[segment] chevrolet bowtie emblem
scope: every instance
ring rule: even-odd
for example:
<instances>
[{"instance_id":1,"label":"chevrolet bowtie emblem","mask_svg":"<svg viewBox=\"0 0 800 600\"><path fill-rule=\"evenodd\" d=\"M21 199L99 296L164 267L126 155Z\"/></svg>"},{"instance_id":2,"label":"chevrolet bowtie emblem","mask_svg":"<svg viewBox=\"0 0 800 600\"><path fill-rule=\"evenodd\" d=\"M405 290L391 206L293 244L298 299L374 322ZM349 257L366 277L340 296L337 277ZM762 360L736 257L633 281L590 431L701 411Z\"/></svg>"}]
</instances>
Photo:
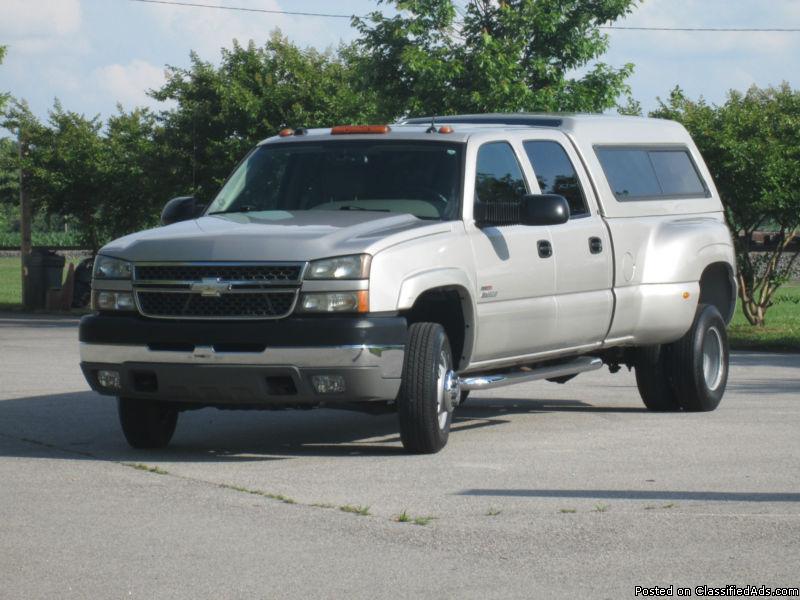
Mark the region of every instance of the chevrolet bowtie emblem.
<instances>
[{"instance_id":1,"label":"chevrolet bowtie emblem","mask_svg":"<svg viewBox=\"0 0 800 600\"><path fill-rule=\"evenodd\" d=\"M197 292L204 297L220 297L225 292L231 289L231 284L223 281L219 278L204 278L200 283L192 283L190 288L192 292Z\"/></svg>"}]
</instances>

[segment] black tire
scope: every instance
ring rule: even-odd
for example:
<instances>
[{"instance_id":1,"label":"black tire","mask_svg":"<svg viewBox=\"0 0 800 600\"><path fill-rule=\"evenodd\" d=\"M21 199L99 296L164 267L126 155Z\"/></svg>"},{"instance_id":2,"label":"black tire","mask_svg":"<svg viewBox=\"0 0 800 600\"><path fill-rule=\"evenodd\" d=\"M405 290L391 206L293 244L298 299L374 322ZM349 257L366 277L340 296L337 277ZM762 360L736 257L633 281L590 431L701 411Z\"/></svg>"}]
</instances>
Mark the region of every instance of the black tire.
<instances>
[{"instance_id":1,"label":"black tire","mask_svg":"<svg viewBox=\"0 0 800 600\"><path fill-rule=\"evenodd\" d=\"M727 382L729 366L729 349L725 323L717 308L711 305L699 305L692 329L682 338L672 345L672 367L671 380L679 403L683 410L693 412L704 412L716 409L724 394Z\"/></svg>"},{"instance_id":2,"label":"black tire","mask_svg":"<svg viewBox=\"0 0 800 600\"><path fill-rule=\"evenodd\" d=\"M436 453L446 445L452 419L453 401L442 387L441 391L442 403L440 412L439 389L442 384L440 373L443 360L445 373L449 373L452 368L452 356L448 339L443 327L437 323L415 323L410 326L403 369L401 388L398 398L398 415L401 439L405 449L412 453Z\"/></svg>"},{"instance_id":3,"label":"black tire","mask_svg":"<svg viewBox=\"0 0 800 600\"><path fill-rule=\"evenodd\" d=\"M154 449L166 447L169 443L176 428L178 416L178 410L166 403L152 400L118 398L118 410L120 422L124 435L130 446L139 449Z\"/></svg>"},{"instance_id":4,"label":"black tire","mask_svg":"<svg viewBox=\"0 0 800 600\"><path fill-rule=\"evenodd\" d=\"M658 412L670 412L679 411L681 407L670 379L671 362L668 355L671 349L667 346L656 345L638 348L635 363L635 377L640 396L646 408L651 411Z\"/></svg>"}]
</instances>

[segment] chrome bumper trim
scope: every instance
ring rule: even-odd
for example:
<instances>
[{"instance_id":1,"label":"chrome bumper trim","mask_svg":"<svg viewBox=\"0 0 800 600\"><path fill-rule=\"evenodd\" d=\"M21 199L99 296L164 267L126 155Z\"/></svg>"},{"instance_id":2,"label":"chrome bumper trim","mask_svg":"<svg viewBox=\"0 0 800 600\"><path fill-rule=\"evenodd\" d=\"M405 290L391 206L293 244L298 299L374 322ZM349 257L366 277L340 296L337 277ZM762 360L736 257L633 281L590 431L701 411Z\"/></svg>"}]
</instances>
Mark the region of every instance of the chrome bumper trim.
<instances>
[{"instance_id":1,"label":"chrome bumper trim","mask_svg":"<svg viewBox=\"0 0 800 600\"><path fill-rule=\"evenodd\" d=\"M216 352L212 346L196 346L193 351L152 350L146 346L99 344L80 342L80 361L88 363L120 364L128 362L172 364L205 365L291 366L301 368L351 368L378 367L383 378L401 378L404 355L404 345L363 345L308 347L270 347L261 352Z\"/></svg>"}]
</instances>

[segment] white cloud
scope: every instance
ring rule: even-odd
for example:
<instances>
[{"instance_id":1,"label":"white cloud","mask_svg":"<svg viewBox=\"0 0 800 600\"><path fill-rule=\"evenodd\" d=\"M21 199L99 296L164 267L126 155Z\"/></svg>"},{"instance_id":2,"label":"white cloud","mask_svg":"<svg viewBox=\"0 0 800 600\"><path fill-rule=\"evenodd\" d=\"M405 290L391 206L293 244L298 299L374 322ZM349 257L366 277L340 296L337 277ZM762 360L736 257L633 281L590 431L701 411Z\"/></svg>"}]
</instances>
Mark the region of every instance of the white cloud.
<instances>
[{"instance_id":1,"label":"white cloud","mask_svg":"<svg viewBox=\"0 0 800 600\"><path fill-rule=\"evenodd\" d=\"M2 19L0 19L0 39L23 52L38 53L44 52L61 43L64 39L75 35L80 31L82 18L79 0L3 0Z\"/></svg>"},{"instance_id":2,"label":"white cloud","mask_svg":"<svg viewBox=\"0 0 800 600\"><path fill-rule=\"evenodd\" d=\"M602 60L617 65L632 61L637 69L630 81L634 96L642 101L646 110L655 107L655 96L665 98L675 85L680 85L692 99L702 95L711 102L723 102L729 88L743 90L752 85L766 86L788 80L796 86L800 53L800 35L787 33L743 33L612 31L610 35L610 50ZM729 0L646 0L630 16L616 25L648 27L735 28L758 28L789 27L800 20L800 3L789 0L769 0L769 10L764 10L764 0L740 0L734 3Z\"/></svg>"},{"instance_id":3,"label":"white cloud","mask_svg":"<svg viewBox=\"0 0 800 600\"><path fill-rule=\"evenodd\" d=\"M98 88L127 108L131 108L139 106L155 106L155 101L147 95L147 90L160 88L165 81L164 69L139 59L135 59L126 64L112 64L95 69L92 74L92 78Z\"/></svg>"},{"instance_id":4,"label":"white cloud","mask_svg":"<svg viewBox=\"0 0 800 600\"><path fill-rule=\"evenodd\" d=\"M197 51L204 60L217 61L221 48L231 48L233 38L245 45L250 39L260 46L269 38L272 31L278 28L294 42L300 45L313 45L319 48L337 44L341 36L338 28L334 29L326 19L307 17L293 17L289 15L238 11L208 9L165 5L147 5L153 20L166 34L186 44L187 48ZM287 10L276 0L239 0L236 6L266 10Z\"/></svg>"}]
</instances>

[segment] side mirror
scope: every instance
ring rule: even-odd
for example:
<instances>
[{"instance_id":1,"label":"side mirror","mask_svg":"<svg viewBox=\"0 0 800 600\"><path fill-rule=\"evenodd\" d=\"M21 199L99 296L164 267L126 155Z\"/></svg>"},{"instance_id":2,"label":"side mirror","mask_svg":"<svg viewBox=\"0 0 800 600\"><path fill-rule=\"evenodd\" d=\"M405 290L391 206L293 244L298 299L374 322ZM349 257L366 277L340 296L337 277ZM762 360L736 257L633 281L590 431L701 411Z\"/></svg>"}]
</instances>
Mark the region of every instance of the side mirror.
<instances>
[{"instance_id":1,"label":"side mirror","mask_svg":"<svg viewBox=\"0 0 800 600\"><path fill-rule=\"evenodd\" d=\"M200 204L193 196L175 197L167 202L162 211L161 216L161 225L167 225L182 221L193 219L201 215L206 205Z\"/></svg>"},{"instance_id":2,"label":"side mirror","mask_svg":"<svg viewBox=\"0 0 800 600\"><path fill-rule=\"evenodd\" d=\"M477 202L474 207L474 218L478 227L510 225L544 226L561 224L567 222L570 216L569 205L564 196L549 194L542 195L526 195L521 198L512 200L496 201L489 203Z\"/></svg>"},{"instance_id":3,"label":"side mirror","mask_svg":"<svg viewBox=\"0 0 800 600\"><path fill-rule=\"evenodd\" d=\"M522 200L520 214L520 223L524 225L537 226L556 225L566 223L570 217L570 211L568 202L563 196L552 194L544 194L540 195L526 195Z\"/></svg>"}]
</instances>

